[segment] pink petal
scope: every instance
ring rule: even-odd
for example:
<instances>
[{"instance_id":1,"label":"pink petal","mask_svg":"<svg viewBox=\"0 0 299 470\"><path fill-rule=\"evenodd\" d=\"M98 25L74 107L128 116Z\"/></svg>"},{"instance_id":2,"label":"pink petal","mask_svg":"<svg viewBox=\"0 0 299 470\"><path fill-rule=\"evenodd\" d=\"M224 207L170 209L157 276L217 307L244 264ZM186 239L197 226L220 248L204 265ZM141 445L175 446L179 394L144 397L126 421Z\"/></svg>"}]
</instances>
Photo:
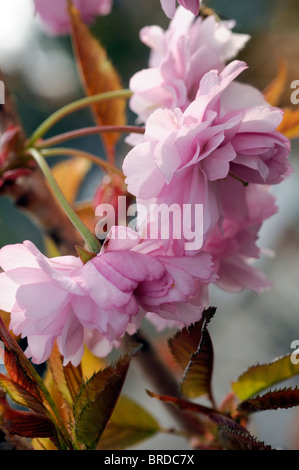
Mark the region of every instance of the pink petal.
<instances>
[{"instance_id":1,"label":"pink petal","mask_svg":"<svg viewBox=\"0 0 299 470\"><path fill-rule=\"evenodd\" d=\"M249 265L240 257L234 257L226 260L222 263L219 272L219 286L231 292L238 292L244 289L249 289L259 293L261 293L269 289L272 285L270 281L257 269Z\"/></svg>"},{"instance_id":2,"label":"pink petal","mask_svg":"<svg viewBox=\"0 0 299 470\"><path fill-rule=\"evenodd\" d=\"M30 251L29 247L32 245L29 241L27 246L26 243L22 244L8 245L1 248L0 253L0 265L2 269L6 271L12 269L17 268L20 266L34 267L38 267L38 263L36 261L34 254Z\"/></svg>"},{"instance_id":3,"label":"pink petal","mask_svg":"<svg viewBox=\"0 0 299 470\"><path fill-rule=\"evenodd\" d=\"M128 186L128 192L137 196L142 192L142 198L150 198L159 193L164 183L164 178L152 157L155 147L155 143L149 142L145 142L132 149L127 155L123 164L123 171L126 176L126 180L125 181Z\"/></svg>"},{"instance_id":4,"label":"pink petal","mask_svg":"<svg viewBox=\"0 0 299 470\"><path fill-rule=\"evenodd\" d=\"M161 0L161 5L163 9L163 10L167 17L172 18L174 15L176 8L176 0Z\"/></svg>"},{"instance_id":5,"label":"pink petal","mask_svg":"<svg viewBox=\"0 0 299 470\"><path fill-rule=\"evenodd\" d=\"M33 359L31 360L36 364L40 364L46 361L49 357L52 351L55 341L55 337L49 336L28 336L28 346L25 352L26 356Z\"/></svg>"},{"instance_id":6,"label":"pink petal","mask_svg":"<svg viewBox=\"0 0 299 470\"><path fill-rule=\"evenodd\" d=\"M58 288L50 282L45 282L43 283L37 283L30 285L24 285L19 287L16 294L16 299L20 307L26 310L26 317L33 319L39 319L47 317L49 315L57 314L66 304L68 300L68 296L66 292Z\"/></svg>"},{"instance_id":7,"label":"pink petal","mask_svg":"<svg viewBox=\"0 0 299 470\"><path fill-rule=\"evenodd\" d=\"M0 273L0 309L6 312L11 312L15 303L16 297L16 293L19 286L8 277L6 273Z\"/></svg>"},{"instance_id":8,"label":"pink petal","mask_svg":"<svg viewBox=\"0 0 299 470\"><path fill-rule=\"evenodd\" d=\"M63 329L62 334L58 343L61 352L64 357L64 365L71 361L74 366L78 366L82 358L84 351L84 331L83 327L76 317L70 309L66 322Z\"/></svg>"}]
</instances>

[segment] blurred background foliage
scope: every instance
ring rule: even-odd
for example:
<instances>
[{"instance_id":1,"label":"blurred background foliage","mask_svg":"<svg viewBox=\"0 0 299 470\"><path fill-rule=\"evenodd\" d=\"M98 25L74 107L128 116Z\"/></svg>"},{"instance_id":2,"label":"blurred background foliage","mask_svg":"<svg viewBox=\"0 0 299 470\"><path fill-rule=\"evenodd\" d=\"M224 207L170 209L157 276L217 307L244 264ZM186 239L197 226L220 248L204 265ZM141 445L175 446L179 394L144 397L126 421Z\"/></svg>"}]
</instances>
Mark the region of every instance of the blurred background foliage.
<instances>
[{"instance_id":1,"label":"blurred background foliage","mask_svg":"<svg viewBox=\"0 0 299 470\"><path fill-rule=\"evenodd\" d=\"M294 140L291 158L295 171L291 178L273 191L278 196L279 214L266 223L261 235L261 244L277 252L276 257L263 260L260 264L275 285L271 291L260 296L246 292L237 295L214 291L211 302L218 307L218 312L210 327L216 355L215 374L216 399L222 399L228 388L228 384L245 369L256 362L264 362L290 352L290 343L299 338L298 293L299 265L299 188L298 141ZM15 97L15 102L25 131L28 137L46 117L58 108L83 95L78 77L70 40L66 37L55 38L45 35L35 15L31 0L0 0L0 65L6 76L8 84ZM252 39L238 58L248 61L249 69L241 78L263 90L276 76L280 60L285 59L288 69L288 83L299 78L299 0L207 0L206 5L215 9L222 19L236 19L235 31L252 34ZM114 7L110 16L99 18L91 29L106 48L109 56L122 78L124 88L128 87L130 78L135 72L147 66L148 50L139 40L139 31L144 26L154 24L167 28L168 21L161 9L159 0L114 0ZM259 414L254 425L258 431L260 438L277 447L299 448L296 412L289 410ZM3 196L0 200L0 246L29 239L44 250L44 243L42 235L32 222ZM68 117L53 128L49 136L69 130L94 124L90 112L85 110ZM102 177L101 171L93 166L79 193L79 200L91 198ZM103 156L103 149L100 139L95 136L76 140L77 147ZM144 398L144 384L140 384L133 371L131 379L127 384L128 392ZM280 106L291 106L290 99L291 90L287 87ZM126 155L127 146L122 140L118 146L119 162ZM168 441L158 442L154 440L146 448L169 445ZM184 445L171 436L170 445ZM128 110L128 122L134 123L134 117Z\"/></svg>"}]
</instances>

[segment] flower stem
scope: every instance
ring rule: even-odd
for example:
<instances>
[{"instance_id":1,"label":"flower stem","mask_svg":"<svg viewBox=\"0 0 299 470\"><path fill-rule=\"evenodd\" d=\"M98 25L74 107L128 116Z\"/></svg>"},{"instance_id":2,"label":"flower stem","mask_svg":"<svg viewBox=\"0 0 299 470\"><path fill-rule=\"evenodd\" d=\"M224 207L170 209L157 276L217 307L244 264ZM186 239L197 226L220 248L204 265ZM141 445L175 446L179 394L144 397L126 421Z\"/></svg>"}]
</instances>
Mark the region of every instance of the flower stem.
<instances>
[{"instance_id":1,"label":"flower stem","mask_svg":"<svg viewBox=\"0 0 299 470\"><path fill-rule=\"evenodd\" d=\"M124 180L124 175L122 171L115 166L108 162L95 155L88 152L82 151L77 149L67 148L61 147L63 148L59 148L40 150L40 154L44 157L59 156L57 155L75 156L85 158L91 161L105 170L105 171L118 174Z\"/></svg>"},{"instance_id":2,"label":"flower stem","mask_svg":"<svg viewBox=\"0 0 299 470\"><path fill-rule=\"evenodd\" d=\"M131 133L144 134L145 130L143 127L131 126L114 126L94 126L75 130L67 132L45 140L43 140L35 145L35 148L40 150L54 146L73 139L87 136L96 134L105 133L115 132L120 133Z\"/></svg>"},{"instance_id":3,"label":"flower stem","mask_svg":"<svg viewBox=\"0 0 299 470\"><path fill-rule=\"evenodd\" d=\"M43 137L50 128L54 126L57 122L65 117L70 114L79 110L100 102L109 100L114 99L121 99L119 98L128 99L133 93L128 89L123 90L111 91L109 92L98 94L80 99L69 104L63 107L54 113L50 116L40 125L29 139L26 146L27 149L33 147L37 140Z\"/></svg>"},{"instance_id":4,"label":"flower stem","mask_svg":"<svg viewBox=\"0 0 299 470\"><path fill-rule=\"evenodd\" d=\"M34 159L38 165L47 180L57 199L63 209L68 217L75 227L79 232L86 243L90 252L94 253L98 253L101 249L101 245L98 239L95 237L81 220L65 198L54 177L44 157L37 149L30 148L27 153L31 155Z\"/></svg>"}]
</instances>

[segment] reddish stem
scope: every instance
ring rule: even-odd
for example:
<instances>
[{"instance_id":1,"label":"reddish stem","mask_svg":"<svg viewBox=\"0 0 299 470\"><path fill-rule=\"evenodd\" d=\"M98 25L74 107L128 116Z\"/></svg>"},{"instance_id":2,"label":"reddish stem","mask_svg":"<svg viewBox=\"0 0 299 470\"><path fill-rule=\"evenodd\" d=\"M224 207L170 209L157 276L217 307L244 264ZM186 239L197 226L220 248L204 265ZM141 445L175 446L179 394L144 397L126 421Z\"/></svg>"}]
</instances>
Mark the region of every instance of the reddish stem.
<instances>
[{"instance_id":1,"label":"reddish stem","mask_svg":"<svg viewBox=\"0 0 299 470\"><path fill-rule=\"evenodd\" d=\"M131 133L144 134L145 128L141 127L125 125L121 126L94 126L75 130L66 132L56 136L44 140L40 140L35 146L36 149L41 149L51 147L60 144L60 143L74 139L91 135L104 133L108 132Z\"/></svg>"}]
</instances>

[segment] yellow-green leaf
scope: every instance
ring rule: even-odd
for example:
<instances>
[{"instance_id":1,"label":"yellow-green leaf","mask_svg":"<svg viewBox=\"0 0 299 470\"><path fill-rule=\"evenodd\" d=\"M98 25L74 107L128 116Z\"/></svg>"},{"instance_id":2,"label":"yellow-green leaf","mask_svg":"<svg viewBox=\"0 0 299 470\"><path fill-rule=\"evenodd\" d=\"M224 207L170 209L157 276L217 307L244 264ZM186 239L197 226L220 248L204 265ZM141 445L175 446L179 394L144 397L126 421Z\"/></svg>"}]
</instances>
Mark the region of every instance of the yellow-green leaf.
<instances>
[{"instance_id":1,"label":"yellow-green leaf","mask_svg":"<svg viewBox=\"0 0 299 470\"><path fill-rule=\"evenodd\" d=\"M86 348L85 349L84 354L81 361L82 374L83 376L84 377L88 379L92 376L97 372L105 367L107 360L106 358L100 358L96 356L90 351Z\"/></svg>"},{"instance_id":2,"label":"yellow-green leaf","mask_svg":"<svg viewBox=\"0 0 299 470\"><path fill-rule=\"evenodd\" d=\"M138 404L131 399L123 395L119 399L107 427L104 432L100 441L97 447L97 450L119 450L131 447L151 437L159 432L160 426L154 417Z\"/></svg>"},{"instance_id":3,"label":"yellow-green leaf","mask_svg":"<svg viewBox=\"0 0 299 470\"><path fill-rule=\"evenodd\" d=\"M291 354L279 358L270 363L252 366L235 381L232 384L232 390L240 400L246 400L252 397L256 394L278 383L291 378L299 374L299 364L293 364L291 360Z\"/></svg>"}]
</instances>

